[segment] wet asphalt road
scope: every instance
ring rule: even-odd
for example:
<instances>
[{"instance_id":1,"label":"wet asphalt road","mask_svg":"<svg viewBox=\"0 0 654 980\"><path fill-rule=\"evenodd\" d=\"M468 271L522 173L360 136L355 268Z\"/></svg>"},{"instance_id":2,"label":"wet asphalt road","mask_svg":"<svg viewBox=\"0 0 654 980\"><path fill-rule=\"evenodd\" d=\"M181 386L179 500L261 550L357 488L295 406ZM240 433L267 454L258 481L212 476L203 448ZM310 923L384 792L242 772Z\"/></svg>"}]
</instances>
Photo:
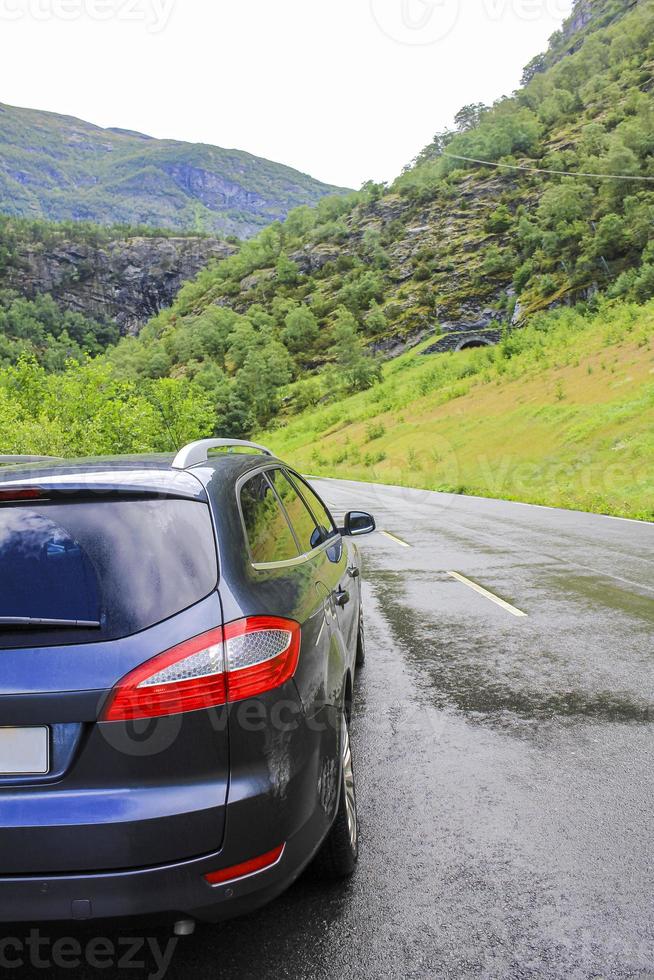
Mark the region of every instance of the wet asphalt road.
<instances>
[{"instance_id":1,"label":"wet asphalt road","mask_svg":"<svg viewBox=\"0 0 654 980\"><path fill-rule=\"evenodd\" d=\"M516 504L328 481L315 481L337 514L354 507L372 510L382 528L410 545L379 534L363 541L369 662L359 677L353 733L362 834L360 870L350 884L325 889L308 874L274 904L246 918L215 927L199 926L195 936L177 944L168 978L380 978L469 977L654 978L654 526ZM520 618L447 574L454 570L528 614ZM145 969L75 971L74 976L144 976L155 971L151 956L144 956ZM95 928L75 935L129 936L139 930ZM71 971L39 971L30 975L66 977ZM146 934L165 943L168 936L150 928Z\"/></svg>"}]
</instances>

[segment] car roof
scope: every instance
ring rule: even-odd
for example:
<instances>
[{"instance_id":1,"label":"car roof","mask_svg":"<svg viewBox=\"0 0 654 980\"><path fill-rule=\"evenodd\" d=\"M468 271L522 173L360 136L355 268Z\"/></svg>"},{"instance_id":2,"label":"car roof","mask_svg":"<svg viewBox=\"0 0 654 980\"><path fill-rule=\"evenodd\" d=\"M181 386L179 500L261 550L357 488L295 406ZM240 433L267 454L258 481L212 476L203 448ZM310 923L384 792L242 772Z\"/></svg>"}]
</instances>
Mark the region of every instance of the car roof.
<instances>
[{"instance_id":1,"label":"car roof","mask_svg":"<svg viewBox=\"0 0 654 980\"><path fill-rule=\"evenodd\" d=\"M262 463L279 462L275 458L252 453L221 453L210 456L208 460L184 470L173 468L173 453L67 459L40 459L35 462L26 460L0 465L0 490L15 487L40 487L53 490L113 491L127 493L155 493L206 500L205 486L217 473L224 474L226 479L237 480L243 473L259 468Z\"/></svg>"}]
</instances>

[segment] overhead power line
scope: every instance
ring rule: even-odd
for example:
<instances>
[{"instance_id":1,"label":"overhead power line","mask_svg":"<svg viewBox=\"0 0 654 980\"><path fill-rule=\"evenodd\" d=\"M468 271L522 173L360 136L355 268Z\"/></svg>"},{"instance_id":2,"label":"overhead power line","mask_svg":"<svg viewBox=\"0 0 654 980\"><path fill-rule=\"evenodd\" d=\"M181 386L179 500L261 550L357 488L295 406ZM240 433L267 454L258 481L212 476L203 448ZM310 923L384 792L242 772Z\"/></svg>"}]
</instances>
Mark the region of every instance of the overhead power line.
<instances>
[{"instance_id":1,"label":"overhead power line","mask_svg":"<svg viewBox=\"0 0 654 980\"><path fill-rule=\"evenodd\" d=\"M610 174L600 174L580 172L573 172L505 164L457 155L444 151L441 155L457 160L480 164L485 166L524 172L563 176L579 177L605 180L609 179L654 182L654 177L649 176Z\"/></svg>"}]
</instances>

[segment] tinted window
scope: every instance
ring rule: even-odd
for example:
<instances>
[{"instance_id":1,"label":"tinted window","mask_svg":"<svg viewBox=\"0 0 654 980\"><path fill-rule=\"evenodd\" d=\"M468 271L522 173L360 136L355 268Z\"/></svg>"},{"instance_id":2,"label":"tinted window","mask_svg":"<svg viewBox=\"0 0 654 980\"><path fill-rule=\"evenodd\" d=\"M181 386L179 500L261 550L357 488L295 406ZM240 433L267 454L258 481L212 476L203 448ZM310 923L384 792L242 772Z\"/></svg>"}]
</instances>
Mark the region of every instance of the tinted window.
<instances>
[{"instance_id":1,"label":"tinted window","mask_svg":"<svg viewBox=\"0 0 654 980\"><path fill-rule=\"evenodd\" d=\"M82 642L126 636L171 617L208 595L217 585L217 563L213 531L207 504L195 501L160 498L149 500L97 500L71 503L0 507L0 615L53 619L100 620L102 629L64 634L50 632L38 636L0 629L0 644L6 647L39 643Z\"/></svg>"},{"instance_id":2,"label":"tinted window","mask_svg":"<svg viewBox=\"0 0 654 980\"><path fill-rule=\"evenodd\" d=\"M310 512L294 486L282 470L269 471L269 477L274 483L275 488L281 498L299 542L302 553L307 553L320 545L324 539Z\"/></svg>"},{"instance_id":3,"label":"tinted window","mask_svg":"<svg viewBox=\"0 0 654 980\"><path fill-rule=\"evenodd\" d=\"M298 548L287 521L277 498L264 474L259 474L246 482L241 489L241 509L253 563L267 563L285 561L298 557Z\"/></svg>"},{"instance_id":4,"label":"tinted window","mask_svg":"<svg viewBox=\"0 0 654 980\"><path fill-rule=\"evenodd\" d=\"M320 529L323 539L326 540L334 536L338 533L331 516L318 496L306 483L294 474L289 474L290 480L297 488L309 506Z\"/></svg>"},{"instance_id":5,"label":"tinted window","mask_svg":"<svg viewBox=\"0 0 654 980\"><path fill-rule=\"evenodd\" d=\"M99 621L101 612L100 593L95 569L86 553L69 532L48 517L30 510L6 509L0 513L0 617L33 617L52 619Z\"/></svg>"}]
</instances>

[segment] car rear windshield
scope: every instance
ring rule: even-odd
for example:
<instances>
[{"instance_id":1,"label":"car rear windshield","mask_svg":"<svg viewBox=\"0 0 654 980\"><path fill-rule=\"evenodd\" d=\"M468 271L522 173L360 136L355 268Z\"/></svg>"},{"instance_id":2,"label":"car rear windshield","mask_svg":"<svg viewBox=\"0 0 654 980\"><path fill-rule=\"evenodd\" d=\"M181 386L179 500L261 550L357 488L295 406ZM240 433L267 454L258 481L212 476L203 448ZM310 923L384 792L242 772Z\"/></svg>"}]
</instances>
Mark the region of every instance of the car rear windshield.
<instances>
[{"instance_id":1,"label":"car rear windshield","mask_svg":"<svg viewBox=\"0 0 654 980\"><path fill-rule=\"evenodd\" d=\"M0 506L0 647L46 645L64 642L90 642L130 635L175 615L210 594L217 585L217 560L209 507L201 501L158 497L154 499L97 499L63 503L19 504Z\"/></svg>"}]
</instances>

